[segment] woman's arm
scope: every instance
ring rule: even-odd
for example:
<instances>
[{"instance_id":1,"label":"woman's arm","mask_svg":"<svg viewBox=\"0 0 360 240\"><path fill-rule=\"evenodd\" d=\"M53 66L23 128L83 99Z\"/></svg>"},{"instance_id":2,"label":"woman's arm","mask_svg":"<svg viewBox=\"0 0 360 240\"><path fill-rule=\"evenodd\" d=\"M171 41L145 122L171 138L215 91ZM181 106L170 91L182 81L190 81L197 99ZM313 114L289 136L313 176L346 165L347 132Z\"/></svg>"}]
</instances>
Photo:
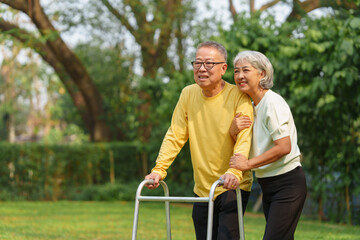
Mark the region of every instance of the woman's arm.
<instances>
[{"instance_id":1,"label":"woman's arm","mask_svg":"<svg viewBox=\"0 0 360 240\"><path fill-rule=\"evenodd\" d=\"M243 130L243 129L251 127L252 122L250 118L247 116L240 113L236 115L233 120L229 130L230 134L234 141L236 141L237 137L237 134Z\"/></svg>"},{"instance_id":2,"label":"woman's arm","mask_svg":"<svg viewBox=\"0 0 360 240\"><path fill-rule=\"evenodd\" d=\"M262 154L249 160L244 157L244 156L240 154L236 154L230 158L230 168L235 168L242 171L249 170L251 169L260 167L276 161L285 155L290 153L291 149L291 144L290 137L288 136L274 141L274 146L270 149Z\"/></svg>"}]
</instances>

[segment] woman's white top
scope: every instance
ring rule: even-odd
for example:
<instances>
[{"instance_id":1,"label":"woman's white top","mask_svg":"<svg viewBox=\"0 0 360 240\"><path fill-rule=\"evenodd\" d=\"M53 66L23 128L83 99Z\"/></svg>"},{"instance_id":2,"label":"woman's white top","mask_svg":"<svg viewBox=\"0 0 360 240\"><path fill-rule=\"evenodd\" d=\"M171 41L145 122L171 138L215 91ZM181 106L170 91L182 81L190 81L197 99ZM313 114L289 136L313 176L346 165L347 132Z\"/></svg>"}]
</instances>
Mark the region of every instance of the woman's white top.
<instances>
[{"instance_id":1,"label":"woman's white top","mask_svg":"<svg viewBox=\"0 0 360 240\"><path fill-rule=\"evenodd\" d=\"M254 169L256 177L261 178L275 176L288 172L301 165L300 160L300 151L297 142L297 133L296 128L290 108L284 99L278 94L269 89L256 107L254 107L254 112L255 116L254 120L252 145L250 154L250 158L260 155L275 146L274 141L285 137L290 136L291 144L291 152L274 162Z\"/></svg>"}]
</instances>

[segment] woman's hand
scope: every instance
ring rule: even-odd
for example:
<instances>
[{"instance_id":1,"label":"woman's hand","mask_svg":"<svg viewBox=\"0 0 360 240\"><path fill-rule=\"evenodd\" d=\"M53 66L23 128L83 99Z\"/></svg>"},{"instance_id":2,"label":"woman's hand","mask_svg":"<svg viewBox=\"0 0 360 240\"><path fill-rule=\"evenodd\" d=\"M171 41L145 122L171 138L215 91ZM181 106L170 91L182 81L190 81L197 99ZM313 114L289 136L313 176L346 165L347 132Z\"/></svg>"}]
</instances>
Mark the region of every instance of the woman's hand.
<instances>
[{"instance_id":1,"label":"woman's hand","mask_svg":"<svg viewBox=\"0 0 360 240\"><path fill-rule=\"evenodd\" d=\"M240 132L244 129L247 128L251 127L252 122L250 118L248 116L244 115L241 114L243 113L238 113L234 118L230 127L229 131L232 138L236 141L237 135Z\"/></svg>"},{"instance_id":2,"label":"woman's hand","mask_svg":"<svg viewBox=\"0 0 360 240\"><path fill-rule=\"evenodd\" d=\"M234 168L243 171L249 170L252 168L249 165L249 160L244 156L241 154L237 153L231 157L229 162L229 166L230 168Z\"/></svg>"}]
</instances>

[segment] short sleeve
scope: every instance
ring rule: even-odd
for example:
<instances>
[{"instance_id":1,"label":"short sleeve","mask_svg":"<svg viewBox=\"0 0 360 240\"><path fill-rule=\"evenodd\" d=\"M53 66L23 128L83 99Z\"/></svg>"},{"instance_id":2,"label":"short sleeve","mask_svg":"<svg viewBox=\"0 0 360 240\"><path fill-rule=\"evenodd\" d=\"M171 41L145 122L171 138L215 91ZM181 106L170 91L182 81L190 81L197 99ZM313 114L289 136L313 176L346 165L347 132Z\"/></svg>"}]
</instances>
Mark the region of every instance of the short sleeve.
<instances>
[{"instance_id":1,"label":"short sleeve","mask_svg":"<svg viewBox=\"0 0 360 240\"><path fill-rule=\"evenodd\" d=\"M291 114L290 109L287 104L284 100L281 100L276 102L274 101L270 102L268 106L267 111L266 126L269 131L269 133L274 141L285 137L290 136L289 122Z\"/></svg>"}]
</instances>

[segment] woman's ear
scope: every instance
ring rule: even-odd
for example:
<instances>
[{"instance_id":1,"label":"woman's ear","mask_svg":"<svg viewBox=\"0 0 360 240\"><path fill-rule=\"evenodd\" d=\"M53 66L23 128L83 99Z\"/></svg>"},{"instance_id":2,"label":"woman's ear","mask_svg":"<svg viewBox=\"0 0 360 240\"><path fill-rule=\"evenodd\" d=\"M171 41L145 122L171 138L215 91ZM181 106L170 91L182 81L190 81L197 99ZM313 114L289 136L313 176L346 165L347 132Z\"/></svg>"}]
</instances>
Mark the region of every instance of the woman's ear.
<instances>
[{"instance_id":1,"label":"woman's ear","mask_svg":"<svg viewBox=\"0 0 360 240\"><path fill-rule=\"evenodd\" d=\"M261 74L261 78L264 78L266 75L266 71L264 70L262 70L260 76Z\"/></svg>"}]
</instances>

